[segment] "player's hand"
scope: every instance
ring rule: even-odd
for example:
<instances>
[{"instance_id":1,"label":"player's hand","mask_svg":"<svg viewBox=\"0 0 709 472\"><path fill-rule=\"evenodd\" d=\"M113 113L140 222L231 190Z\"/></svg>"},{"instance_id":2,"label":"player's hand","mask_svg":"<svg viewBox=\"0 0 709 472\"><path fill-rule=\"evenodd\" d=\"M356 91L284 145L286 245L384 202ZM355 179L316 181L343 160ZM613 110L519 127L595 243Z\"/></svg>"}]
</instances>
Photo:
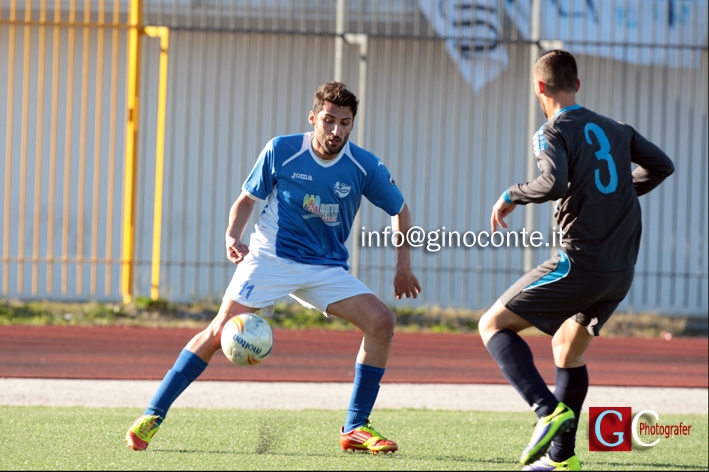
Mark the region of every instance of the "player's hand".
<instances>
[{"instance_id":1,"label":"player's hand","mask_svg":"<svg viewBox=\"0 0 709 472\"><path fill-rule=\"evenodd\" d=\"M492 232L496 232L498 224L502 229L507 229L507 225L504 221L504 218L512 212L516 208L517 204L511 204L506 202L502 196L498 200L493 207L492 211L491 220L491 226Z\"/></svg>"},{"instance_id":2,"label":"player's hand","mask_svg":"<svg viewBox=\"0 0 709 472\"><path fill-rule=\"evenodd\" d=\"M421 291L421 287L415 275L410 269L404 270L397 269L394 280L395 295L398 300L412 297L416 299L418 295Z\"/></svg>"},{"instance_id":3,"label":"player's hand","mask_svg":"<svg viewBox=\"0 0 709 472\"><path fill-rule=\"evenodd\" d=\"M232 262L236 264L240 263L249 252L248 246L235 238L228 235L225 238L227 258Z\"/></svg>"}]
</instances>

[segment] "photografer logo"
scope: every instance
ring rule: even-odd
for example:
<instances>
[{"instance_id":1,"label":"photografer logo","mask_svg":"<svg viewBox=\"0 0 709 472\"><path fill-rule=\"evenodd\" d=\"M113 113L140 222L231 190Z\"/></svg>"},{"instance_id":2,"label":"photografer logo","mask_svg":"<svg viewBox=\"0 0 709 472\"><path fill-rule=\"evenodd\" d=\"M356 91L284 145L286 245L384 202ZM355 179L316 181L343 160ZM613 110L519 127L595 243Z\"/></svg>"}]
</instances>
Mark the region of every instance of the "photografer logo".
<instances>
[{"instance_id":1,"label":"photografer logo","mask_svg":"<svg viewBox=\"0 0 709 472\"><path fill-rule=\"evenodd\" d=\"M589 407L589 451L632 451L631 436L631 425L632 407Z\"/></svg>"},{"instance_id":2,"label":"photografer logo","mask_svg":"<svg viewBox=\"0 0 709 472\"><path fill-rule=\"evenodd\" d=\"M643 410L633 416L631 407L589 407L589 451L598 452L626 452L632 450L632 437L639 446L650 447L657 445L662 438L653 438L652 442L646 442L642 436L661 436L665 438L672 436L688 436L691 431L691 425L687 425L681 422L677 425L666 425L660 424L659 414L651 410ZM654 417L655 424L650 424L643 419Z\"/></svg>"}]
</instances>

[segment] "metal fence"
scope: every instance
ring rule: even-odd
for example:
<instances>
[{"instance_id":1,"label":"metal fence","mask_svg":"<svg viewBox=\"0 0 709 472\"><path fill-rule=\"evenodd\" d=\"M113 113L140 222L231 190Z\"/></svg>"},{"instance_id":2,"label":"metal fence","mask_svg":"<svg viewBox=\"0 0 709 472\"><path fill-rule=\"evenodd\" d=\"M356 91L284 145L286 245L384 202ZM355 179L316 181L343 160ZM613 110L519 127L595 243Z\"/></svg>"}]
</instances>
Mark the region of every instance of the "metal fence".
<instances>
[{"instance_id":1,"label":"metal fence","mask_svg":"<svg viewBox=\"0 0 709 472\"><path fill-rule=\"evenodd\" d=\"M219 300L235 268L224 258L223 237L229 208L264 144L275 135L306 131L313 91L323 82L339 77L358 94L363 104L351 139L381 157L404 193L418 227L442 233L488 230L490 209L501 192L511 184L528 180L536 170L530 138L544 120L531 89L531 62L544 48L565 47L577 56L582 86L578 97L581 104L633 126L664 149L675 161L677 172L656 191L642 198L644 233L634 286L620 309L679 314L707 314L707 121L707 1L679 0L558 1L338 0L184 0L0 1L0 4L0 104L0 149L4 149L0 295L7 298L120 300L125 294L158 296L174 301ZM439 247L442 240L413 251L413 264L425 291L417 301L395 302L392 289L394 250L368 246L370 232L385 228L389 218L370 204L364 204L350 240L352 270L388 303L458 308L485 308L526 269L549 257L549 247ZM535 230L552 237L551 204L522 207L509 218L510 228ZM130 30L142 37L147 25L169 29L169 44L145 37L136 58L131 56ZM163 162L161 156L160 55L168 58ZM130 152L131 120L138 116L136 149ZM128 14L140 5L142 18L133 22ZM138 89L130 91L131 63L134 76ZM131 96L140 98L129 113Z\"/></svg>"}]
</instances>

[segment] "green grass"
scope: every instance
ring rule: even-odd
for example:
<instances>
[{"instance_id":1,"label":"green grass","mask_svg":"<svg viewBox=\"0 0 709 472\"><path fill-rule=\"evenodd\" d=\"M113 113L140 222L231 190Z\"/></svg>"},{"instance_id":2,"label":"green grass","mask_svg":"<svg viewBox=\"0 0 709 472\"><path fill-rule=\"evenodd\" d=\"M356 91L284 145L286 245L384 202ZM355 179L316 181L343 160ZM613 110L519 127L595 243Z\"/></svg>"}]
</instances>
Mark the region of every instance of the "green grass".
<instances>
[{"instance_id":1,"label":"green grass","mask_svg":"<svg viewBox=\"0 0 709 472\"><path fill-rule=\"evenodd\" d=\"M377 410L373 418L375 427L399 443L400 451L394 454L380 455L344 453L338 448L337 433L344 416L344 411L274 411L173 409L147 452L134 452L125 447L124 434L139 410L122 408L98 409L0 406L0 470L73 470L82 469L183 470L187 469L276 470L519 470L517 459L532 431L533 416L529 413L511 413L405 410ZM591 453L587 451L587 420L583 417L578 437L580 459L585 470L707 470L707 415L661 415L662 424L683 422L692 425L691 436L663 439L656 447L625 453Z\"/></svg>"}]
</instances>

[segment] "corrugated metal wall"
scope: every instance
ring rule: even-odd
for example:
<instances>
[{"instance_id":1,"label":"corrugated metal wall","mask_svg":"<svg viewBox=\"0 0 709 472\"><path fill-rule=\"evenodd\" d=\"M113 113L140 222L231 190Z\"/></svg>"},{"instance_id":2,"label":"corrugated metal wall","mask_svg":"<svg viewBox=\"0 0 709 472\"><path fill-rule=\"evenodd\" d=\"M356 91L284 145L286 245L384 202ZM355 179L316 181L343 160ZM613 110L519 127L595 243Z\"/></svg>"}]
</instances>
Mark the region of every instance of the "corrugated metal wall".
<instances>
[{"instance_id":1,"label":"corrugated metal wall","mask_svg":"<svg viewBox=\"0 0 709 472\"><path fill-rule=\"evenodd\" d=\"M450 2L404 0L343 2L343 28L338 30L336 1L217 1L157 0L145 2L145 24L168 26L171 30L160 295L172 301L219 300L234 270L224 256L223 239L228 210L264 144L275 135L305 131L314 89L334 76L337 33L367 33L365 104L351 139L382 157L406 196L415 224L426 230L477 231L488 230L490 210L500 193L512 183L526 181L531 154L531 133L545 121L531 92L530 68L533 44L515 14L534 14L533 3L505 1ZM44 56L45 74L50 74L53 55L39 55L41 26L29 26L29 42L23 43L23 26L17 26L13 67L0 76L0 109L13 111L0 117L0 148L7 149L1 192L4 196L2 296L18 298L119 300L120 227L125 109L110 110L111 90L105 88L101 116L96 109L96 73L110 61L97 62L97 28L90 29L88 38L77 31L72 49L67 39L70 27L59 28L59 93L37 93L40 75L36 69ZM580 104L630 124L665 150L674 160L678 171L655 192L642 198L645 228L635 283L622 309L694 314L707 313L707 114L707 24L692 13L707 2L647 1L665 16L646 27L673 21L684 28L681 36L646 30L653 42L647 44L618 32L603 41L588 33L580 39L569 35L569 18L601 16L607 7L618 21L629 21L632 2L560 2L540 1L541 15L557 14L557 32L537 31L542 40L566 39L563 46L576 52L582 84L578 97ZM414 268L425 290L417 301L395 302L392 287L394 250L361 246L356 252L359 276L388 303L484 309L525 270L524 248L442 248L436 252L413 249ZM150 294L150 277L159 42L145 39L143 55L135 295ZM70 102L65 90L74 90L73 105L79 111L81 90L88 87L84 132L79 112L57 124L56 182L51 183L48 145L37 151L35 143L52 141L49 117L38 127L38 96L44 98L46 116L55 95L62 118ZM551 234L551 204L536 206L530 220L526 215L530 208L520 208L510 218L510 229L530 228ZM361 49L354 43L344 43L341 79L360 95ZM360 230L380 230L390 222L381 211L366 203L362 209ZM117 34L119 73L113 91L124 104L126 33ZM0 67L10 62L8 7L3 3L0 21ZM535 265L549 256L545 246L527 255ZM24 123L31 136L26 151L20 150ZM31 93L25 113L19 103L25 86ZM86 143L86 167L68 164L81 161L81 139ZM23 76L22 59L28 47L30 74ZM47 28L45 52L57 46ZM112 33L106 33L104 49L113 48ZM66 87L69 70L74 70L73 89ZM77 57L72 69L67 61L70 51ZM108 211L109 191L117 203ZM54 225L53 238L46 240L48 227ZM125 13L127 1L114 3Z\"/></svg>"}]
</instances>

